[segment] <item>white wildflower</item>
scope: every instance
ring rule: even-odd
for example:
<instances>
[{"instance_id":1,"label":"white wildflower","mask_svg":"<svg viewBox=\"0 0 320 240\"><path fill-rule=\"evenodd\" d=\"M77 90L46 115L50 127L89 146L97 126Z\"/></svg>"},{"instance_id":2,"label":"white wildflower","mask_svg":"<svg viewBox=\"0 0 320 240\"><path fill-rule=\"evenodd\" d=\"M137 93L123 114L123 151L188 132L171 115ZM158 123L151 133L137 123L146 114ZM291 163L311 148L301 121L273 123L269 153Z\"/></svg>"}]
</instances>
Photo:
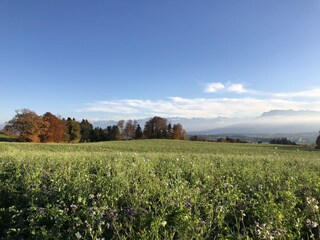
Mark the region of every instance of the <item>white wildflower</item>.
<instances>
[{"instance_id":1,"label":"white wildflower","mask_svg":"<svg viewBox=\"0 0 320 240\"><path fill-rule=\"evenodd\" d=\"M318 225L318 223L313 221L312 222L312 228L316 228Z\"/></svg>"},{"instance_id":2,"label":"white wildflower","mask_svg":"<svg viewBox=\"0 0 320 240\"><path fill-rule=\"evenodd\" d=\"M78 238L76 239L81 239L82 237L80 233L78 232L74 235Z\"/></svg>"}]
</instances>

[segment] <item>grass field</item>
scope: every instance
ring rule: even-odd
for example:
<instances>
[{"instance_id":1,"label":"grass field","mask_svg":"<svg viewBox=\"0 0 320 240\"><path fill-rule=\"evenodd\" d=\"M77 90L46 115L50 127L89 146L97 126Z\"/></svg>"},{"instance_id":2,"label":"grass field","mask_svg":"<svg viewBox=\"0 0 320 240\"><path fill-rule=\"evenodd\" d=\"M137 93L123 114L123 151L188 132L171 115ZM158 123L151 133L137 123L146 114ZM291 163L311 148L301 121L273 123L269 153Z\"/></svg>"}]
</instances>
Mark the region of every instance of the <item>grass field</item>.
<instances>
[{"instance_id":1,"label":"grass field","mask_svg":"<svg viewBox=\"0 0 320 240\"><path fill-rule=\"evenodd\" d=\"M314 239L319 239L320 163L320 151L294 146L278 146L265 144L233 144L173 141L167 140L144 140L140 141L112 142L87 144L38 144L0 143L0 239Z\"/></svg>"},{"instance_id":2,"label":"grass field","mask_svg":"<svg viewBox=\"0 0 320 240\"><path fill-rule=\"evenodd\" d=\"M15 141L15 139L2 133L0 133L0 142L4 142L2 141L7 142Z\"/></svg>"}]
</instances>

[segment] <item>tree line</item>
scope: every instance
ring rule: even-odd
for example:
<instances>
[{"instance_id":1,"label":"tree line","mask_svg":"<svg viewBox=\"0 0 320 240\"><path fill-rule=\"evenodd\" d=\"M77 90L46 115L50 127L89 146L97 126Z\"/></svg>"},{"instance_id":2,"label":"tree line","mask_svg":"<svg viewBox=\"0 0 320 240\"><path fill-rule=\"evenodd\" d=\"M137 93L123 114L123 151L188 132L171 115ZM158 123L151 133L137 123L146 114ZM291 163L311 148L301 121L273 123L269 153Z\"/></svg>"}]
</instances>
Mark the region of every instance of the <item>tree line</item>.
<instances>
[{"instance_id":1,"label":"tree line","mask_svg":"<svg viewBox=\"0 0 320 240\"><path fill-rule=\"evenodd\" d=\"M269 143L271 144L275 144L290 145L297 145L296 142L290 140L285 137L281 137L283 138L276 138L272 139Z\"/></svg>"},{"instance_id":2,"label":"tree line","mask_svg":"<svg viewBox=\"0 0 320 240\"><path fill-rule=\"evenodd\" d=\"M187 140L187 134L180 123L172 125L164 118L155 116L147 121L143 129L141 127L136 120L120 120L117 124L106 128L94 127L86 118L79 122L74 118L69 117L65 119L48 112L41 116L28 109L16 110L16 115L7 123L4 129L7 134L14 137L21 142L32 142L55 143L66 142L70 143L87 142L93 142L119 140L144 139L166 139Z\"/></svg>"}]
</instances>

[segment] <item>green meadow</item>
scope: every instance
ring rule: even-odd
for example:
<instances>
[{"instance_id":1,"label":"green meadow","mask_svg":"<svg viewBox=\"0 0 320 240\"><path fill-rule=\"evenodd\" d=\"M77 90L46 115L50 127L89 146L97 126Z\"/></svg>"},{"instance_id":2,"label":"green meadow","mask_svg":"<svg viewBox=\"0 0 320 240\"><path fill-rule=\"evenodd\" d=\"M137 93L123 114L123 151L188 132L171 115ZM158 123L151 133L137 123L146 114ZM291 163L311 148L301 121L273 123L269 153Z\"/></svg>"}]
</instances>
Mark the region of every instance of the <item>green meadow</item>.
<instances>
[{"instance_id":1,"label":"green meadow","mask_svg":"<svg viewBox=\"0 0 320 240\"><path fill-rule=\"evenodd\" d=\"M0 141L9 141L10 139L10 137L4 134L3 135L0 131Z\"/></svg>"},{"instance_id":2,"label":"green meadow","mask_svg":"<svg viewBox=\"0 0 320 240\"><path fill-rule=\"evenodd\" d=\"M0 143L0 239L319 239L320 221L319 205L320 197L320 151L304 147L262 144L235 144L162 140L142 140L76 144L54 144Z\"/></svg>"}]
</instances>

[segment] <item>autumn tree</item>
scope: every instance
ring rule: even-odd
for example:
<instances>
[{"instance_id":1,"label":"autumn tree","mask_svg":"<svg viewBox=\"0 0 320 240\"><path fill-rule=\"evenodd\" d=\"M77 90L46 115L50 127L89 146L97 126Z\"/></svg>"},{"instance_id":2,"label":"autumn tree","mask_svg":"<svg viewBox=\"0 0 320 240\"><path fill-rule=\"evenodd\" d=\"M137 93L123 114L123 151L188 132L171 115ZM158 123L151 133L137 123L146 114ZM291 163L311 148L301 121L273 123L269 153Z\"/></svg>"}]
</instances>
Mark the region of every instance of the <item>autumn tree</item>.
<instances>
[{"instance_id":1,"label":"autumn tree","mask_svg":"<svg viewBox=\"0 0 320 240\"><path fill-rule=\"evenodd\" d=\"M167 128L167 120L168 119L155 116L153 118L146 122L144 130L144 134L145 138L147 138L151 139L156 138L160 139L162 138L166 138Z\"/></svg>"},{"instance_id":2,"label":"autumn tree","mask_svg":"<svg viewBox=\"0 0 320 240\"><path fill-rule=\"evenodd\" d=\"M11 119L5 127L5 130L13 133L18 137L18 141L27 142L40 142L40 136L44 134L48 128L48 124L39 116L34 112L27 109L22 109L20 110L16 110L16 114L13 119Z\"/></svg>"},{"instance_id":3,"label":"autumn tree","mask_svg":"<svg viewBox=\"0 0 320 240\"><path fill-rule=\"evenodd\" d=\"M117 124L117 126L119 130L120 134L120 137L122 140L124 131L125 125L125 121L123 120L119 120Z\"/></svg>"},{"instance_id":4,"label":"autumn tree","mask_svg":"<svg viewBox=\"0 0 320 240\"><path fill-rule=\"evenodd\" d=\"M188 139L187 134L187 133L183 128L182 134L180 140L187 140Z\"/></svg>"},{"instance_id":5,"label":"autumn tree","mask_svg":"<svg viewBox=\"0 0 320 240\"><path fill-rule=\"evenodd\" d=\"M180 123L176 124L173 125L172 134L172 139L181 140L187 140L187 136L186 131L185 131Z\"/></svg>"},{"instance_id":6,"label":"autumn tree","mask_svg":"<svg viewBox=\"0 0 320 240\"><path fill-rule=\"evenodd\" d=\"M69 142L76 143L80 141L81 137L81 130L80 125L74 118L72 119L69 117L66 121L66 140Z\"/></svg>"},{"instance_id":7,"label":"autumn tree","mask_svg":"<svg viewBox=\"0 0 320 240\"><path fill-rule=\"evenodd\" d=\"M125 139L134 139L135 137L135 129L134 122L132 120L128 120L126 123L126 125L123 132L123 135Z\"/></svg>"},{"instance_id":8,"label":"autumn tree","mask_svg":"<svg viewBox=\"0 0 320 240\"><path fill-rule=\"evenodd\" d=\"M57 142L55 143L62 142L65 138L65 125L63 121L53 114L49 112L48 112L43 115L43 120L47 125L46 131L44 131L40 137L41 138L41 142Z\"/></svg>"},{"instance_id":9,"label":"autumn tree","mask_svg":"<svg viewBox=\"0 0 320 240\"><path fill-rule=\"evenodd\" d=\"M80 142L90 142L92 141L93 127L91 123L86 119L83 119L80 124L80 129L81 137Z\"/></svg>"},{"instance_id":10,"label":"autumn tree","mask_svg":"<svg viewBox=\"0 0 320 240\"><path fill-rule=\"evenodd\" d=\"M172 138L177 140L181 139L182 135L182 130L183 132L182 125L178 123L179 124L175 124L174 123L173 128Z\"/></svg>"}]
</instances>

